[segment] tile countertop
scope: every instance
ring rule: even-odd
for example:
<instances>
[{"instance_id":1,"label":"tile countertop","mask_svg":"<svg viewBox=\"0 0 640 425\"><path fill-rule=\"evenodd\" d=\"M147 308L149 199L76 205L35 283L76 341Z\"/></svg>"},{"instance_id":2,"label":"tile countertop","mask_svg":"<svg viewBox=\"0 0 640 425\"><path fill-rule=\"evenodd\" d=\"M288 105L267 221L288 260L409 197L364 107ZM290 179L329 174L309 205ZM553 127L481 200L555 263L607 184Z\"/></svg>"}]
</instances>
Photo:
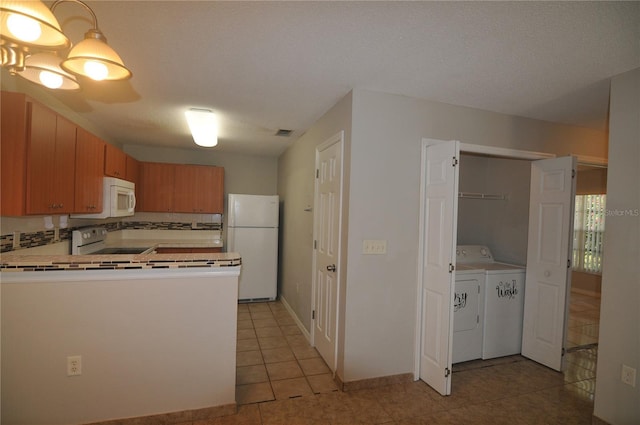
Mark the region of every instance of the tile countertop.
<instances>
[{"instance_id":1,"label":"tile countertop","mask_svg":"<svg viewBox=\"0 0 640 425\"><path fill-rule=\"evenodd\" d=\"M90 255L20 255L12 254L0 256L0 271L5 272L69 271L123 270L148 269L178 269L217 268L232 267L241 265L241 259L240 254L233 252L225 253L200 253L178 254L148 254Z\"/></svg>"}]
</instances>

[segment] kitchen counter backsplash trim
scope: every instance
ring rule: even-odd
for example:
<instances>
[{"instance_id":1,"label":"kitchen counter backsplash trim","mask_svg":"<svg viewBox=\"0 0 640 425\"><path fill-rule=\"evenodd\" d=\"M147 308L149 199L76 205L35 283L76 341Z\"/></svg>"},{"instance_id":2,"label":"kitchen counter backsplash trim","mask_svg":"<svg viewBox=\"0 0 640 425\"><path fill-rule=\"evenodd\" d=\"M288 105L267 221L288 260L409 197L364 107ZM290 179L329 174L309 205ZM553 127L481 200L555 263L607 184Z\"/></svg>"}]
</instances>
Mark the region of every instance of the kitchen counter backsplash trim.
<instances>
[{"instance_id":1,"label":"kitchen counter backsplash trim","mask_svg":"<svg viewBox=\"0 0 640 425\"><path fill-rule=\"evenodd\" d=\"M160 230L217 231L222 230L222 224L218 223L196 223L196 227L191 223L165 222L111 222L102 224L109 232L123 230ZM54 230L38 231L34 232L20 233L19 249L34 248L60 242L71 240L72 231L86 226L79 227L59 229L59 234L57 239ZM0 253L5 253L15 251L14 246L14 234L6 234L0 236Z\"/></svg>"},{"instance_id":2,"label":"kitchen counter backsplash trim","mask_svg":"<svg viewBox=\"0 0 640 425\"><path fill-rule=\"evenodd\" d=\"M82 256L8 255L3 257L0 263L0 272L71 271L120 270L143 269L156 269L160 268L167 269L204 268L233 267L241 265L241 259L239 255L234 253L224 253L220 254L151 254L129 255L100 255Z\"/></svg>"}]
</instances>

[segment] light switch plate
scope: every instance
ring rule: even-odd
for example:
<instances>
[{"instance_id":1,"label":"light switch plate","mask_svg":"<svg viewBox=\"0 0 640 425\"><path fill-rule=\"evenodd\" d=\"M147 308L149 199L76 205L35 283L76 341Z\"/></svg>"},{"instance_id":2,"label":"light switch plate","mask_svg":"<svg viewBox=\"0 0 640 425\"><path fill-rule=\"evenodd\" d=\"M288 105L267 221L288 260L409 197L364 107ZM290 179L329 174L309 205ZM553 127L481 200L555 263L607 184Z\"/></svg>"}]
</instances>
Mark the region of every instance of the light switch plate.
<instances>
[{"instance_id":1,"label":"light switch plate","mask_svg":"<svg viewBox=\"0 0 640 425\"><path fill-rule=\"evenodd\" d=\"M387 240L363 240L363 248L362 253L368 255L382 255L387 253L386 248Z\"/></svg>"}]
</instances>

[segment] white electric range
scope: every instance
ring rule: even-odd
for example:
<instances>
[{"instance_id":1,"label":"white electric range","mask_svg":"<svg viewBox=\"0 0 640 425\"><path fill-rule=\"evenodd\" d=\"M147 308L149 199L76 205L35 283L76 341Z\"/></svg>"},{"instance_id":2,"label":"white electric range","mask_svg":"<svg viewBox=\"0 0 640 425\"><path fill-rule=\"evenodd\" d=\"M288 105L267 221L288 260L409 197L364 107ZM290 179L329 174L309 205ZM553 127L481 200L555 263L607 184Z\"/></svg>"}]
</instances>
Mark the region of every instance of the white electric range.
<instances>
[{"instance_id":1,"label":"white electric range","mask_svg":"<svg viewBox=\"0 0 640 425\"><path fill-rule=\"evenodd\" d=\"M72 232L72 255L89 255L112 254L136 254L149 253L153 251L153 247L106 247L106 240L108 232L105 227L96 226L77 229Z\"/></svg>"}]
</instances>

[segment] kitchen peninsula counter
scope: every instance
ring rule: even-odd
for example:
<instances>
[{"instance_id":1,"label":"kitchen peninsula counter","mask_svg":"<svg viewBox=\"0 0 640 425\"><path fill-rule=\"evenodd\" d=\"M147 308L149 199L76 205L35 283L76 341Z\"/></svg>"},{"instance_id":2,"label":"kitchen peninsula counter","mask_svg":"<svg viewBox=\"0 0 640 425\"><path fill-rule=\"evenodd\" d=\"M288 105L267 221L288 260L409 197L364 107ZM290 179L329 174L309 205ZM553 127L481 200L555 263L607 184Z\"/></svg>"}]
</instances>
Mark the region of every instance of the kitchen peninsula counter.
<instances>
[{"instance_id":1,"label":"kitchen peninsula counter","mask_svg":"<svg viewBox=\"0 0 640 425\"><path fill-rule=\"evenodd\" d=\"M35 255L3 254L0 258L0 272L19 272L70 271L127 270L143 269L147 270L160 269L194 269L199 268L220 269L219 272L228 271L241 265L241 258L238 253L231 252L227 253L191 253L169 254L118 254L96 255Z\"/></svg>"},{"instance_id":2,"label":"kitchen peninsula counter","mask_svg":"<svg viewBox=\"0 0 640 425\"><path fill-rule=\"evenodd\" d=\"M172 418L188 421L205 420L236 411L235 397L238 282L242 258L236 253L192 253L186 254L68 255L26 255L4 254L0 257L1 275L2 370L2 423L81 424L121 420L125 423L135 423L141 416L153 423ZM67 376L69 356L81 356L81 375Z\"/></svg>"}]
</instances>

